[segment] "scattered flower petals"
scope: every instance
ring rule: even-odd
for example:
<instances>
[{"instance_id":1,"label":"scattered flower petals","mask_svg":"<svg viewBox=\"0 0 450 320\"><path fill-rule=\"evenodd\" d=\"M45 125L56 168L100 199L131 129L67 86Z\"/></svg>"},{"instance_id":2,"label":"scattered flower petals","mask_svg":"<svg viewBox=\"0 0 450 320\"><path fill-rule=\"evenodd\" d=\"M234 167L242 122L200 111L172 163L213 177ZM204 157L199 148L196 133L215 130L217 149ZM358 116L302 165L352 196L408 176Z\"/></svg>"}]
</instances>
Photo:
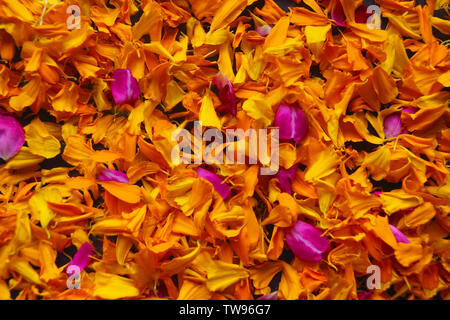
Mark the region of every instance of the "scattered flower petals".
<instances>
[{"instance_id":1,"label":"scattered flower petals","mask_svg":"<svg viewBox=\"0 0 450 320\"><path fill-rule=\"evenodd\" d=\"M319 229L307 223L302 221L298 221L295 226L290 229L286 235L286 239L287 243L297 258L305 261L312 262L319 262L322 258L322 254L327 250L329 246L329 242L327 238L321 235L322 233Z\"/></svg>"},{"instance_id":2,"label":"scattered flower petals","mask_svg":"<svg viewBox=\"0 0 450 320\"><path fill-rule=\"evenodd\" d=\"M140 94L140 90L139 85L137 81L133 76L129 69L118 69L113 72L112 77L114 80L111 84L111 89L114 100L116 104L127 102L133 102L138 99Z\"/></svg>"},{"instance_id":3,"label":"scattered flower petals","mask_svg":"<svg viewBox=\"0 0 450 320\"><path fill-rule=\"evenodd\" d=\"M197 172L198 176L207 180L213 185L217 193L219 193L222 198L225 199L229 196L230 190L227 184L223 182L223 180L216 174L200 167L198 169L197 167Z\"/></svg>"},{"instance_id":4,"label":"scattered flower petals","mask_svg":"<svg viewBox=\"0 0 450 320\"><path fill-rule=\"evenodd\" d=\"M296 142L300 141L306 136L308 129L308 124L304 112L299 108L298 108L284 104L281 104L279 107L275 116L275 120L274 125L279 128L279 135L281 139L292 139Z\"/></svg>"},{"instance_id":5,"label":"scattered flower petals","mask_svg":"<svg viewBox=\"0 0 450 320\"><path fill-rule=\"evenodd\" d=\"M98 173L97 180L100 181L113 181L117 182L128 183L129 181L128 176L124 173L116 170L108 169L103 169L99 175Z\"/></svg>"},{"instance_id":6,"label":"scattered flower petals","mask_svg":"<svg viewBox=\"0 0 450 320\"><path fill-rule=\"evenodd\" d=\"M0 113L0 158L6 161L16 155L24 144L25 140L25 134L23 129L18 121L12 116L5 113Z\"/></svg>"}]
</instances>

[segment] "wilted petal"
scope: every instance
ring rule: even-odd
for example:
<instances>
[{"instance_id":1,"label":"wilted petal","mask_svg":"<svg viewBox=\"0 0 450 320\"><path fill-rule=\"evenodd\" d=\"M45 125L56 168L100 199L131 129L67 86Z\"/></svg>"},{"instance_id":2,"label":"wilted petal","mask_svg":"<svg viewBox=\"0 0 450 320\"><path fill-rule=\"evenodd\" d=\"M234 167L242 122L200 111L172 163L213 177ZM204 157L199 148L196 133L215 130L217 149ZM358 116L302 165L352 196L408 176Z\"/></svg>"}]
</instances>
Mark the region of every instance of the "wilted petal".
<instances>
[{"instance_id":1,"label":"wilted petal","mask_svg":"<svg viewBox=\"0 0 450 320\"><path fill-rule=\"evenodd\" d=\"M305 114L300 108L296 108L282 103L279 107L275 116L275 120L274 125L279 128L279 137L282 139L293 139L296 143L303 139L306 135L308 130L308 126Z\"/></svg>"},{"instance_id":2,"label":"wilted petal","mask_svg":"<svg viewBox=\"0 0 450 320\"><path fill-rule=\"evenodd\" d=\"M80 271L84 270L88 265L90 262L90 257L89 257L93 252L93 248L91 244L87 242L85 242L79 249L75 255L74 256L72 260L68 265L67 267L74 265L80 268Z\"/></svg>"},{"instance_id":3,"label":"wilted petal","mask_svg":"<svg viewBox=\"0 0 450 320\"><path fill-rule=\"evenodd\" d=\"M393 225L389 225L391 230L392 231L397 242L406 243L410 243L410 242L406 236L400 231L395 227Z\"/></svg>"},{"instance_id":4,"label":"wilted petal","mask_svg":"<svg viewBox=\"0 0 450 320\"><path fill-rule=\"evenodd\" d=\"M257 300L278 300L278 295L277 291L273 291L275 292L272 292L268 294L262 296L256 299Z\"/></svg>"},{"instance_id":5,"label":"wilted petal","mask_svg":"<svg viewBox=\"0 0 450 320\"><path fill-rule=\"evenodd\" d=\"M16 155L25 142L25 134L19 122L12 116L4 112L0 112L0 158L6 161Z\"/></svg>"},{"instance_id":6,"label":"wilted petal","mask_svg":"<svg viewBox=\"0 0 450 320\"><path fill-rule=\"evenodd\" d=\"M127 183L129 182L128 176L124 173L116 170L108 169L103 169L101 173L97 175L97 180L100 181L114 181L118 182Z\"/></svg>"},{"instance_id":7,"label":"wilted petal","mask_svg":"<svg viewBox=\"0 0 450 320\"><path fill-rule=\"evenodd\" d=\"M222 103L222 105L216 111L230 113L235 117L237 113L237 102L233 86L229 79L222 72L218 72L213 79L213 83L219 90L219 97Z\"/></svg>"},{"instance_id":8,"label":"wilted petal","mask_svg":"<svg viewBox=\"0 0 450 320\"><path fill-rule=\"evenodd\" d=\"M267 25L263 25L263 26L258 27L254 30L261 36L264 37L268 35L272 29L271 27Z\"/></svg>"},{"instance_id":9,"label":"wilted petal","mask_svg":"<svg viewBox=\"0 0 450 320\"><path fill-rule=\"evenodd\" d=\"M219 176L214 173L200 167L198 169L197 167L197 172L198 176L207 180L213 185L216 191L220 194L223 199L226 199L229 195L230 191L228 186L225 182L224 184L223 181Z\"/></svg>"},{"instance_id":10,"label":"wilted petal","mask_svg":"<svg viewBox=\"0 0 450 320\"><path fill-rule=\"evenodd\" d=\"M116 69L112 75L113 80L111 84L111 89L114 100L116 104L127 102L132 102L139 98L140 93L140 89L137 80L133 76L129 69Z\"/></svg>"},{"instance_id":11,"label":"wilted petal","mask_svg":"<svg viewBox=\"0 0 450 320\"><path fill-rule=\"evenodd\" d=\"M294 227L290 229L286 235L286 240L288 245L291 249L297 258L305 261L312 262L319 262L322 258L322 254L328 249L329 243L327 238L321 235L321 231L315 227L307 223L302 221L298 221Z\"/></svg>"},{"instance_id":12,"label":"wilted petal","mask_svg":"<svg viewBox=\"0 0 450 320\"><path fill-rule=\"evenodd\" d=\"M277 174L277 177L280 183L280 188L282 192L285 192L291 194L291 185L295 177L297 168L298 167L294 166L289 169L280 168Z\"/></svg>"}]
</instances>

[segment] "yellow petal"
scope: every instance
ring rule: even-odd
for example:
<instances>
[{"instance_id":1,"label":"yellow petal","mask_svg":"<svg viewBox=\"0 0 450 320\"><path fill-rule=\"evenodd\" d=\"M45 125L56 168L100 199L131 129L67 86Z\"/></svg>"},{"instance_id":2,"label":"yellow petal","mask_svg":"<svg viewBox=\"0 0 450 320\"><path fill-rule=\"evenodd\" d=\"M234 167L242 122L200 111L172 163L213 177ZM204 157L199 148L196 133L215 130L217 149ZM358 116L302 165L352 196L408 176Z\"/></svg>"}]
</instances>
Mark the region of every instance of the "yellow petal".
<instances>
[{"instance_id":1,"label":"yellow petal","mask_svg":"<svg viewBox=\"0 0 450 320\"><path fill-rule=\"evenodd\" d=\"M130 298L139 296L139 291L136 286L133 280L123 277L98 271L95 274L95 280L94 295L100 298L112 300L117 299L126 298Z\"/></svg>"}]
</instances>

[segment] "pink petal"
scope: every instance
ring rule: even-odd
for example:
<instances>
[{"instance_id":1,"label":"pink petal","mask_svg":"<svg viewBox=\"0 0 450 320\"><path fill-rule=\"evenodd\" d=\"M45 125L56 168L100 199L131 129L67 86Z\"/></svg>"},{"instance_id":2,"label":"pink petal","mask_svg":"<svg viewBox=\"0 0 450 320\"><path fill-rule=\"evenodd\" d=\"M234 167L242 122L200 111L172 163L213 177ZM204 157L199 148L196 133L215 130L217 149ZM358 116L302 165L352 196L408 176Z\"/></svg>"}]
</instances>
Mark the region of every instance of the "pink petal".
<instances>
[{"instance_id":1,"label":"pink petal","mask_svg":"<svg viewBox=\"0 0 450 320\"><path fill-rule=\"evenodd\" d=\"M279 107L275 116L275 120L274 125L279 128L279 137L282 139L292 139L296 142L300 141L306 136L308 129L308 124L305 115L301 109L287 105L281 104Z\"/></svg>"},{"instance_id":2,"label":"pink petal","mask_svg":"<svg viewBox=\"0 0 450 320\"><path fill-rule=\"evenodd\" d=\"M389 225L391 230L392 231L397 242L406 243L410 243L410 242L406 236L400 231L395 227L393 225Z\"/></svg>"},{"instance_id":3,"label":"pink petal","mask_svg":"<svg viewBox=\"0 0 450 320\"><path fill-rule=\"evenodd\" d=\"M218 72L213 79L213 83L219 90L219 98L223 105L217 108L217 111L222 112L230 113L235 117L237 113L237 102L233 86L230 80L226 77L224 73Z\"/></svg>"},{"instance_id":4,"label":"pink petal","mask_svg":"<svg viewBox=\"0 0 450 320\"><path fill-rule=\"evenodd\" d=\"M369 298L372 294L372 292L370 291L364 291L359 293L358 294L358 299L361 300L365 300Z\"/></svg>"},{"instance_id":5,"label":"pink petal","mask_svg":"<svg viewBox=\"0 0 450 320\"><path fill-rule=\"evenodd\" d=\"M305 261L312 262L319 262L322 258L322 254L327 250L329 246L329 242L327 238L321 235L321 231L315 227L307 223L302 221L298 221L294 227L290 229L286 235L286 241L288 245L291 249L297 258Z\"/></svg>"},{"instance_id":6,"label":"pink petal","mask_svg":"<svg viewBox=\"0 0 450 320\"><path fill-rule=\"evenodd\" d=\"M382 191L375 191L373 194L378 197L380 196L381 193L382 195Z\"/></svg>"},{"instance_id":7,"label":"pink petal","mask_svg":"<svg viewBox=\"0 0 450 320\"><path fill-rule=\"evenodd\" d=\"M278 300L278 298L277 291L273 291L275 292L272 292L268 294L262 296L256 299L257 300Z\"/></svg>"},{"instance_id":8,"label":"pink petal","mask_svg":"<svg viewBox=\"0 0 450 320\"><path fill-rule=\"evenodd\" d=\"M138 99L140 93L140 89L137 80L133 76L129 69L118 69L113 72L112 77L114 80L111 84L111 89L114 100L116 104L127 102L133 102Z\"/></svg>"},{"instance_id":9,"label":"pink petal","mask_svg":"<svg viewBox=\"0 0 450 320\"><path fill-rule=\"evenodd\" d=\"M198 168L197 169L197 174L198 176L207 180L213 185L216 191L220 194L223 199L225 199L229 196L230 190L227 184L222 182L224 181L219 177L219 176L214 173L200 167Z\"/></svg>"},{"instance_id":10,"label":"pink petal","mask_svg":"<svg viewBox=\"0 0 450 320\"><path fill-rule=\"evenodd\" d=\"M271 31L272 29L271 27L267 25L263 25L263 26L258 27L254 30L261 36L264 37L268 35Z\"/></svg>"},{"instance_id":11,"label":"pink petal","mask_svg":"<svg viewBox=\"0 0 450 320\"><path fill-rule=\"evenodd\" d=\"M122 172L116 170L108 169L103 169L103 170L99 175L98 173L97 180L100 181L114 181L119 182L126 183L130 182L126 174Z\"/></svg>"},{"instance_id":12,"label":"pink petal","mask_svg":"<svg viewBox=\"0 0 450 320\"><path fill-rule=\"evenodd\" d=\"M331 16L338 26L346 27L347 25L345 22L346 18L343 8L339 0L337 0L331 11Z\"/></svg>"},{"instance_id":13,"label":"pink petal","mask_svg":"<svg viewBox=\"0 0 450 320\"><path fill-rule=\"evenodd\" d=\"M405 112L411 114L415 114L417 111L417 109L409 107L407 108L402 109L402 112Z\"/></svg>"},{"instance_id":14,"label":"pink petal","mask_svg":"<svg viewBox=\"0 0 450 320\"><path fill-rule=\"evenodd\" d=\"M291 194L292 190L291 189L291 185L295 177L296 173L297 166L294 165L294 166L289 169L280 168L278 172L276 177L277 177L280 183L280 187L281 191L287 193Z\"/></svg>"},{"instance_id":15,"label":"pink petal","mask_svg":"<svg viewBox=\"0 0 450 320\"><path fill-rule=\"evenodd\" d=\"M0 158L6 161L16 155L25 142L25 134L23 129L18 121L12 116L5 112L0 112Z\"/></svg>"},{"instance_id":16,"label":"pink petal","mask_svg":"<svg viewBox=\"0 0 450 320\"><path fill-rule=\"evenodd\" d=\"M396 137L400 134L404 133L403 131L404 129L401 120L400 113L393 113L385 118L384 121L384 131L386 138L389 138Z\"/></svg>"},{"instance_id":17,"label":"pink petal","mask_svg":"<svg viewBox=\"0 0 450 320\"><path fill-rule=\"evenodd\" d=\"M87 242L85 242L79 249L75 255L74 256L72 260L68 265L67 267L74 265L79 267L81 271L85 269L89 264L91 260L89 256L93 254L93 249L92 245Z\"/></svg>"}]
</instances>

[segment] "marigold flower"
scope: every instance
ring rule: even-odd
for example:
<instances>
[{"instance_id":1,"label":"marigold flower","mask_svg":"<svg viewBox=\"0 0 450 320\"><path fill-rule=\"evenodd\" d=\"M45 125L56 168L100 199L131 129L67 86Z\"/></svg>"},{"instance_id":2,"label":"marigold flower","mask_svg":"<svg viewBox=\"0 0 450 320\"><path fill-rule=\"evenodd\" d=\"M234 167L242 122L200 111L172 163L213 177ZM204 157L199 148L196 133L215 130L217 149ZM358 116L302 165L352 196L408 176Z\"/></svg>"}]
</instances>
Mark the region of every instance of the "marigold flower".
<instances>
[{"instance_id":1,"label":"marigold flower","mask_svg":"<svg viewBox=\"0 0 450 320\"><path fill-rule=\"evenodd\" d=\"M139 85L137 81L133 76L129 69L118 69L113 72L112 77L114 80L111 84L111 89L114 100L116 104L127 102L133 102L138 99L140 94L140 90Z\"/></svg>"},{"instance_id":2,"label":"marigold flower","mask_svg":"<svg viewBox=\"0 0 450 320\"><path fill-rule=\"evenodd\" d=\"M303 111L299 108L298 108L284 104L281 104L279 107L275 116L275 120L274 125L280 128L279 135L281 139L292 139L296 142L301 141L306 135L308 131L308 125L306 117Z\"/></svg>"},{"instance_id":3,"label":"marigold flower","mask_svg":"<svg viewBox=\"0 0 450 320\"><path fill-rule=\"evenodd\" d=\"M196 172L197 172L198 176L209 181L214 187L214 188L218 194L219 193L222 198L225 199L229 196L230 190L226 183L224 183L222 179L216 174L203 168L199 167Z\"/></svg>"},{"instance_id":4,"label":"marigold flower","mask_svg":"<svg viewBox=\"0 0 450 320\"><path fill-rule=\"evenodd\" d=\"M219 97L221 102L221 106L217 108L217 111L229 113L236 117L237 111L237 103L233 85L223 72L218 72L213 79L213 83L219 90Z\"/></svg>"},{"instance_id":5,"label":"marigold flower","mask_svg":"<svg viewBox=\"0 0 450 320\"><path fill-rule=\"evenodd\" d=\"M305 222L301 221L297 221L294 227L290 228L290 229L286 235L286 241L288 245L291 249L297 258L305 261L312 262L319 262L322 258L322 254L327 250L329 246L329 242L327 238L321 235L321 231L315 227Z\"/></svg>"},{"instance_id":6,"label":"marigold flower","mask_svg":"<svg viewBox=\"0 0 450 320\"><path fill-rule=\"evenodd\" d=\"M89 264L91 259L89 256L92 255L93 251L93 246L88 242L86 242L81 245L79 249L67 267L72 266L77 266L80 270L81 271L85 269Z\"/></svg>"},{"instance_id":7,"label":"marigold flower","mask_svg":"<svg viewBox=\"0 0 450 320\"><path fill-rule=\"evenodd\" d=\"M12 116L0 110L0 158L6 161L16 155L25 142L25 134L23 129L18 121Z\"/></svg>"},{"instance_id":8,"label":"marigold flower","mask_svg":"<svg viewBox=\"0 0 450 320\"><path fill-rule=\"evenodd\" d=\"M119 182L126 183L130 182L128 176L124 173L116 170L108 169L103 169L97 176L97 180L100 181L114 181Z\"/></svg>"}]
</instances>

